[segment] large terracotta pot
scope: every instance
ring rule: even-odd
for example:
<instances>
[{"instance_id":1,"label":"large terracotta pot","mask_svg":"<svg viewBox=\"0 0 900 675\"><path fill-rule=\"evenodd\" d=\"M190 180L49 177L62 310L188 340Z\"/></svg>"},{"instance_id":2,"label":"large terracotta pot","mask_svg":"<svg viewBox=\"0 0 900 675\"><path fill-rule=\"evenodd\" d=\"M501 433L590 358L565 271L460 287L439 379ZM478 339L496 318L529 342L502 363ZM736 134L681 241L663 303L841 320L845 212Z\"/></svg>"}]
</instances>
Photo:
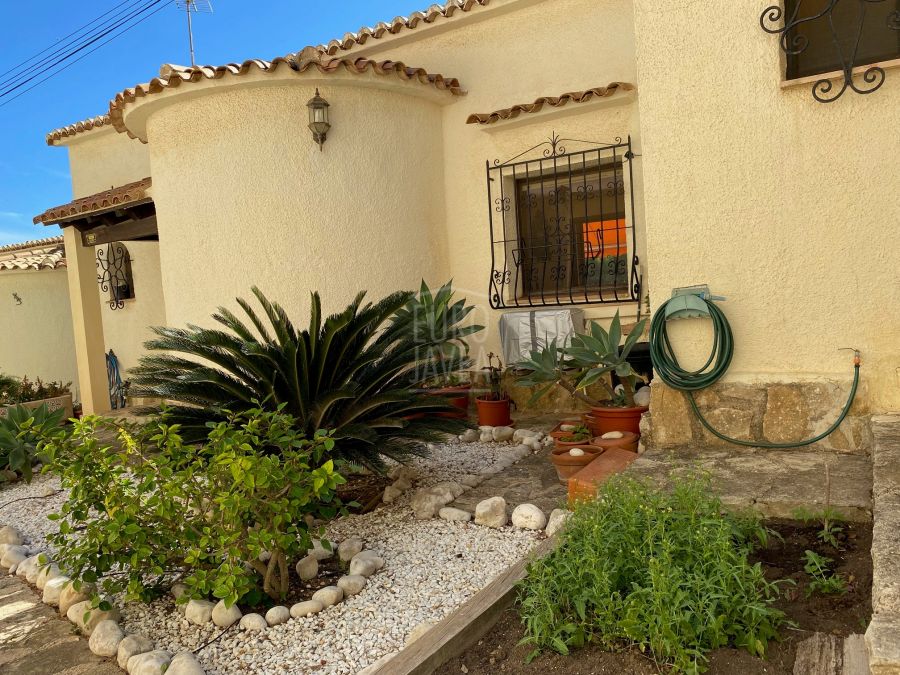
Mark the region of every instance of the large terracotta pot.
<instances>
[{"instance_id":1,"label":"large terracotta pot","mask_svg":"<svg viewBox=\"0 0 900 675\"><path fill-rule=\"evenodd\" d=\"M572 448L555 448L550 455L550 459L556 469L559 480L561 484L566 485L569 478L589 464L595 459L604 451L597 447L583 444L574 446L584 451L584 454L580 456L572 456L569 453Z\"/></svg>"},{"instance_id":2,"label":"large terracotta pot","mask_svg":"<svg viewBox=\"0 0 900 675\"><path fill-rule=\"evenodd\" d=\"M509 426L512 422L510 415L510 400L507 396L498 400L482 397L476 397L476 403L478 414L478 422L480 426Z\"/></svg>"},{"instance_id":3,"label":"large terracotta pot","mask_svg":"<svg viewBox=\"0 0 900 675\"><path fill-rule=\"evenodd\" d=\"M582 417L585 423L597 437L611 431L628 431L640 435L639 425L642 414L649 409L645 406L623 407L603 406L599 407L592 407L590 413L585 413Z\"/></svg>"},{"instance_id":4,"label":"large terracotta pot","mask_svg":"<svg viewBox=\"0 0 900 675\"><path fill-rule=\"evenodd\" d=\"M605 439L598 436L592 439L590 445L608 450L614 448L618 448L633 452L637 452L640 435L627 431L622 431L623 438Z\"/></svg>"}]
</instances>

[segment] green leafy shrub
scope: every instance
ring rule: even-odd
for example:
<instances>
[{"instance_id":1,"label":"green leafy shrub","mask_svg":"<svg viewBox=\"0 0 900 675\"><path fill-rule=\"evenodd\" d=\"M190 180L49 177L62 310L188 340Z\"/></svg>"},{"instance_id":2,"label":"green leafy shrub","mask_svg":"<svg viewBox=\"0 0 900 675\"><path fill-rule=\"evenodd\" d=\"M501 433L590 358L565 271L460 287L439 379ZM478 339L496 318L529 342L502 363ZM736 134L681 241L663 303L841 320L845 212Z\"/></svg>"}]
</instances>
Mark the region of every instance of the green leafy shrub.
<instances>
[{"instance_id":1,"label":"green leafy shrub","mask_svg":"<svg viewBox=\"0 0 900 675\"><path fill-rule=\"evenodd\" d=\"M11 405L58 397L71 393L71 383L54 382L46 383L39 378L32 381L26 376L20 379L0 374L0 406Z\"/></svg>"},{"instance_id":2,"label":"green leafy shrub","mask_svg":"<svg viewBox=\"0 0 900 675\"><path fill-rule=\"evenodd\" d=\"M65 413L63 408L51 412L45 403L38 407L30 409L20 405L8 409L6 416L0 418L0 482L8 478L21 476L27 481L31 481L33 464L39 460L37 448L42 439L66 433L61 427Z\"/></svg>"},{"instance_id":3,"label":"green leafy shrub","mask_svg":"<svg viewBox=\"0 0 900 675\"><path fill-rule=\"evenodd\" d=\"M169 418L183 426L185 437L192 437L210 421L221 421L225 410L247 410L260 401L267 410L284 406L284 411L297 419L300 428L310 437L318 428L334 429L335 456L381 471L384 467L382 455L400 461L412 455L424 454L422 442L439 442L445 433L459 434L469 426L465 422L421 413L456 411L446 400L423 394L412 387L422 374L436 368L434 346L460 334L458 330L434 336L411 331L409 321L393 321L416 295L408 292L395 293L375 303L363 304L364 293L360 293L346 309L323 320L319 295L313 292L309 329L298 331L283 308L254 288L253 292L264 312L263 318L243 299L236 300L246 315L249 325L223 307L212 317L228 330L216 330L190 326L186 329L154 328L159 337L146 343L147 349L157 353L144 357L133 372L134 396L153 397L173 402Z\"/></svg>"},{"instance_id":4,"label":"green leafy shrub","mask_svg":"<svg viewBox=\"0 0 900 675\"><path fill-rule=\"evenodd\" d=\"M546 557L531 564L520 591L521 612L526 629L524 642L535 646L537 650L550 649L565 654L590 642L611 650L634 645L680 672L697 673L704 669L706 651L729 645L739 646L758 656L764 655L768 641L776 639L785 615L771 606L778 596L778 586L765 580L761 564L751 565L746 558L755 540L765 540L765 532L756 521L723 514L722 504L712 491L709 479L698 475L674 479L669 492L626 477L614 476L600 489L597 500L580 505L566 527L558 548Z\"/></svg>"},{"instance_id":5,"label":"green leafy shrub","mask_svg":"<svg viewBox=\"0 0 900 675\"><path fill-rule=\"evenodd\" d=\"M75 423L73 434L44 443L50 471L59 475L70 494L60 512L50 517L60 523L50 542L60 551L56 562L81 582L101 581L101 589L109 593L125 591L129 598L149 599L158 593L166 579L181 575L192 597L214 596L229 604L260 590L276 600L284 599L289 585L289 561L305 554L312 543L304 516L331 518L341 509L334 492L344 481L332 460L323 461L334 441L322 432L310 440L304 439L289 414L252 409L210 426L206 442L201 445L184 444L178 427L162 419L138 428L91 416ZM270 554L267 563L260 560L264 551Z\"/></svg>"},{"instance_id":6,"label":"green leafy shrub","mask_svg":"<svg viewBox=\"0 0 900 675\"><path fill-rule=\"evenodd\" d=\"M831 569L833 559L818 554L811 550L806 550L804 554L804 571L811 577L806 593L807 598L814 593L829 594L844 594L848 590L843 578Z\"/></svg>"}]
</instances>

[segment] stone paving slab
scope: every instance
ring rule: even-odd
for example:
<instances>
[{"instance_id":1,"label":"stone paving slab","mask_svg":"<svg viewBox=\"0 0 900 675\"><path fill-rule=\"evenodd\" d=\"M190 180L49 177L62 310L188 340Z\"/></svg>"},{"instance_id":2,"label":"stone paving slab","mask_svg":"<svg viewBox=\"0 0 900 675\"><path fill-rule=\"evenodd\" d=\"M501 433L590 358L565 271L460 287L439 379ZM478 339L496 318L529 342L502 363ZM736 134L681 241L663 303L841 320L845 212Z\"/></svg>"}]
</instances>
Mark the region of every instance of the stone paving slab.
<instances>
[{"instance_id":1,"label":"stone paving slab","mask_svg":"<svg viewBox=\"0 0 900 675\"><path fill-rule=\"evenodd\" d=\"M94 655L89 649L87 640L76 634L71 623L59 617L54 609L42 603L37 594L25 583L16 577L5 576L0 578L0 675L121 675L122 671L111 661Z\"/></svg>"},{"instance_id":2,"label":"stone paving slab","mask_svg":"<svg viewBox=\"0 0 900 675\"><path fill-rule=\"evenodd\" d=\"M792 451L736 448L732 449L691 447L672 450L649 450L630 466L626 473L650 478L662 484L666 483L672 471L683 471L693 466L711 473L714 483L726 505L741 508L752 507L767 517L792 518L796 509L819 510L826 505L826 462L830 465L831 485L830 505L846 518L855 521L871 520L872 506L872 462L867 456L828 452Z\"/></svg>"}]
</instances>

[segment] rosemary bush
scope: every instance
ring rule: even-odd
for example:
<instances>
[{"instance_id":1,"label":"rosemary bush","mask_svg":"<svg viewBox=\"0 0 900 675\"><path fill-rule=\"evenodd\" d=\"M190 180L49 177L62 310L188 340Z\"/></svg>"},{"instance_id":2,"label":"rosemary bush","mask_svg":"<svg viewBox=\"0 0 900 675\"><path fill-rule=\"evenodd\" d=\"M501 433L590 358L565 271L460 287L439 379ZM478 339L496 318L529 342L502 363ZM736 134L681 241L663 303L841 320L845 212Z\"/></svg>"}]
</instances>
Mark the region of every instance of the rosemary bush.
<instances>
[{"instance_id":1,"label":"rosemary bush","mask_svg":"<svg viewBox=\"0 0 900 675\"><path fill-rule=\"evenodd\" d=\"M768 641L776 639L785 615L771 606L778 595L778 586L765 580L760 564L751 565L746 559L755 542L765 541L766 531L755 519L726 515L706 476L694 475L674 479L670 491L663 491L633 479L615 476L602 487L596 500L580 505L566 527L559 547L548 556L531 564L520 590L521 611L526 630L524 642L536 647L530 658L546 648L563 654L589 643L613 650L634 645L660 662L672 665L677 672L702 673L707 651L728 645L744 648L754 655L764 656Z\"/></svg>"}]
</instances>

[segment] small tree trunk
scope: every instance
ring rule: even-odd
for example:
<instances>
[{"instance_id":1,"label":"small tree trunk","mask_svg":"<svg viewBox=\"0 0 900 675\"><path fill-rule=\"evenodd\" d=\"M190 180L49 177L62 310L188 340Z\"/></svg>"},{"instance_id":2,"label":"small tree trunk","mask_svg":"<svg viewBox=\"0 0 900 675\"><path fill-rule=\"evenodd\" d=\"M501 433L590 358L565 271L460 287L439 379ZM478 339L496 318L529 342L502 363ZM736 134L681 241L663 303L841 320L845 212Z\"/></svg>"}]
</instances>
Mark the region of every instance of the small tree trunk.
<instances>
[{"instance_id":1,"label":"small tree trunk","mask_svg":"<svg viewBox=\"0 0 900 675\"><path fill-rule=\"evenodd\" d=\"M626 406L631 407L635 407L634 396L634 387L632 379L627 377L622 379L621 382L623 388Z\"/></svg>"}]
</instances>

